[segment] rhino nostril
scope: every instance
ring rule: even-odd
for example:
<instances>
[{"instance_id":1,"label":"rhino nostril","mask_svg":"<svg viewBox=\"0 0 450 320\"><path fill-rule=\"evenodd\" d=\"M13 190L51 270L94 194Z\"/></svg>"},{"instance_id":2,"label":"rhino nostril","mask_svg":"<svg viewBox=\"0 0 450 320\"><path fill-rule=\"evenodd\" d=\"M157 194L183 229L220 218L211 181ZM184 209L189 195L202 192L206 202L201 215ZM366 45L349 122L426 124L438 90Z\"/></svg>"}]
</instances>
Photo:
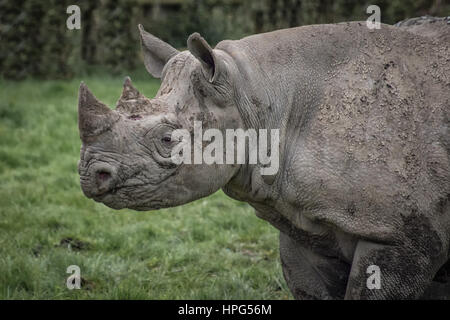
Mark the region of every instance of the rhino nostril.
<instances>
[{"instance_id":1,"label":"rhino nostril","mask_svg":"<svg viewBox=\"0 0 450 320\"><path fill-rule=\"evenodd\" d=\"M97 173L97 177L99 181L103 182L110 179L111 177L111 173L107 171L103 170L102 170L98 172Z\"/></svg>"},{"instance_id":2,"label":"rhino nostril","mask_svg":"<svg viewBox=\"0 0 450 320\"><path fill-rule=\"evenodd\" d=\"M80 166L81 170L80 177L81 186L83 191L87 196L91 198L96 196L100 196L112 190L114 190L117 179L117 168L108 164L102 163L94 163L86 167Z\"/></svg>"},{"instance_id":3,"label":"rhino nostril","mask_svg":"<svg viewBox=\"0 0 450 320\"><path fill-rule=\"evenodd\" d=\"M95 172L94 170L95 176L95 181L98 194L99 193L103 193L107 192L113 188L114 184L114 180L115 172L113 168L110 168L106 166L101 166L100 168L96 168Z\"/></svg>"}]
</instances>

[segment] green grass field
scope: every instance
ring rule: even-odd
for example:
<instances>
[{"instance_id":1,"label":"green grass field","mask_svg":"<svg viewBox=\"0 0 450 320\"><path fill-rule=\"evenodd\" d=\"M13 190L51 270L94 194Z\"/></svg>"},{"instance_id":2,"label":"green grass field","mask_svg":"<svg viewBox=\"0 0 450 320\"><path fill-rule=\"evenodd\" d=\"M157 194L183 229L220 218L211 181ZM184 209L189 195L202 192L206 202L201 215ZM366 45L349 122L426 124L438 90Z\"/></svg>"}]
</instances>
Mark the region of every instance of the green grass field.
<instances>
[{"instance_id":1,"label":"green grass field","mask_svg":"<svg viewBox=\"0 0 450 320\"><path fill-rule=\"evenodd\" d=\"M77 92L80 81L85 81L98 98L112 107L121 93L122 78L88 76L70 81L49 81L29 80L21 82L0 81L0 299L291 299L281 272L278 253L278 232L266 222L258 219L249 205L230 199L221 192L181 207L150 212L115 211L84 197L80 189L77 171L80 145L77 126ZM82 290L70 290L66 288L67 268L71 265L77 265L81 268ZM156 92L160 83L145 76L133 82L139 90L151 98Z\"/></svg>"}]
</instances>

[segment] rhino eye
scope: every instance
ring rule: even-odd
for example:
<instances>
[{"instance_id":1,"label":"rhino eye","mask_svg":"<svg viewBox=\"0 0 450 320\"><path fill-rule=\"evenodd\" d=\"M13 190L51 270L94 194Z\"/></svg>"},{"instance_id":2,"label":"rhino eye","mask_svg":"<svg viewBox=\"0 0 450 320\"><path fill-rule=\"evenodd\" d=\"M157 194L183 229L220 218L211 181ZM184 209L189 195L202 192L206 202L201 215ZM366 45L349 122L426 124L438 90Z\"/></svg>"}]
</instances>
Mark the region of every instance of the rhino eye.
<instances>
[{"instance_id":1,"label":"rhino eye","mask_svg":"<svg viewBox=\"0 0 450 320\"><path fill-rule=\"evenodd\" d=\"M172 140L170 136L165 136L160 140L164 143L171 143Z\"/></svg>"}]
</instances>

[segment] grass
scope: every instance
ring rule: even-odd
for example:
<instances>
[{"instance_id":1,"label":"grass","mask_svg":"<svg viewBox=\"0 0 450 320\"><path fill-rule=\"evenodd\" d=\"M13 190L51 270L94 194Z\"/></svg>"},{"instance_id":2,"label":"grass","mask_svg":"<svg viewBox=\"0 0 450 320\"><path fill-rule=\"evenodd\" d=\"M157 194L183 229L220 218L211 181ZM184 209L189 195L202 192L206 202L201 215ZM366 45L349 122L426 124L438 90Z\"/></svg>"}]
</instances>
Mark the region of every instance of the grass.
<instances>
[{"instance_id":1,"label":"grass","mask_svg":"<svg viewBox=\"0 0 450 320\"><path fill-rule=\"evenodd\" d=\"M80 189L77 171L80 143L77 128L77 92L80 81L84 80L99 99L112 106L120 95L122 78L87 76L71 81L50 81L28 80L22 82L0 81L0 299L286 299L291 298L281 272L278 254L278 232L268 224L255 216L252 208L227 197L221 192L181 207L149 212L136 212L129 210L115 211L84 197ZM83 282L81 290L68 290L66 286L66 268L71 265L79 265ZM139 76L134 85L149 97L157 92L159 82Z\"/></svg>"}]
</instances>

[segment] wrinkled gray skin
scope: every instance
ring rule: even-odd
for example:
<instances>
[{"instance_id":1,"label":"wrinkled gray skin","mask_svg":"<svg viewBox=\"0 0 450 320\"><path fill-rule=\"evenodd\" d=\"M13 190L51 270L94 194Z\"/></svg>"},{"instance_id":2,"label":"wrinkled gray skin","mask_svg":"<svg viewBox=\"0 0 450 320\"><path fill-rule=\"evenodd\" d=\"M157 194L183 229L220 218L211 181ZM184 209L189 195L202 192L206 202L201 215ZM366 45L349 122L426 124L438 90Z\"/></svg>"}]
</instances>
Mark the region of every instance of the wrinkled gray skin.
<instances>
[{"instance_id":1,"label":"wrinkled gray skin","mask_svg":"<svg viewBox=\"0 0 450 320\"><path fill-rule=\"evenodd\" d=\"M146 68L154 77L161 78L162 84L154 100L145 98L126 79L122 96L114 111L97 101L84 84L79 88L79 125L82 144L79 168L82 189L86 195L115 209L149 210L180 205L211 194L221 188L230 197L247 202L256 209L256 214L280 230L280 252L284 275L295 299L393 299L450 296L449 287L432 280L440 280L448 267L450 228L450 79L449 26L444 20L409 31L409 27L382 25L381 30L369 30L364 22L306 26L251 36L237 41L222 41L213 50L199 34L189 36L187 51L180 52L140 28ZM203 121L203 128L234 129L239 128L280 129L280 171L274 176L261 176L258 165L173 165L170 160L170 151L177 142L169 139L173 128L193 129L193 120ZM381 268L381 289L369 290L366 284L370 264ZM439 26L447 36L433 37L429 31Z\"/></svg>"}]
</instances>

